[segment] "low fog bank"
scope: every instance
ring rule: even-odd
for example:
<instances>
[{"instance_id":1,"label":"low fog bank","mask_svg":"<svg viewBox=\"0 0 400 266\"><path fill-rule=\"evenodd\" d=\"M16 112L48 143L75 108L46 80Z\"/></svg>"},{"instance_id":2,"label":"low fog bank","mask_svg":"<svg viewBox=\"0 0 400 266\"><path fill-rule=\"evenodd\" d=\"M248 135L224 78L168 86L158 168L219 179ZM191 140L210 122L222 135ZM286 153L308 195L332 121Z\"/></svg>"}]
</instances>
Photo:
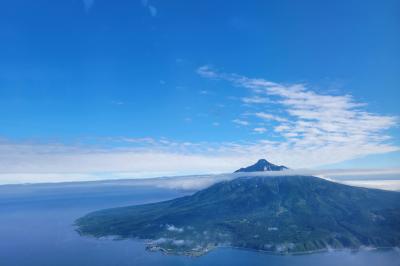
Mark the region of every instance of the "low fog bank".
<instances>
[{"instance_id":1,"label":"low fog bank","mask_svg":"<svg viewBox=\"0 0 400 266\"><path fill-rule=\"evenodd\" d=\"M0 191L5 191L7 187L22 186L46 186L50 187L59 186L66 186L71 187L76 186L83 187L88 186L92 187L117 186L137 186L152 187L190 191L200 190L218 182L230 180L240 177L259 176L280 176L303 175L310 175L315 176L336 182L354 186L383 189L387 190L400 191L400 169L335 169L313 170L302 169L300 170L291 170L268 172L238 173L207 175L196 175L168 177L146 178L142 179L138 178L130 179L93 181L81 182L49 183L17 185L2 185Z\"/></svg>"},{"instance_id":2,"label":"low fog bank","mask_svg":"<svg viewBox=\"0 0 400 266\"><path fill-rule=\"evenodd\" d=\"M356 186L389 190L400 191L400 169L381 169L363 170L359 169L341 170L334 169L330 170L291 170L268 172L238 173L211 175L199 175L157 178L132 180L123 182L132 182L138 185L147 185L165 188L187 190L197 190L205 188L215 183L234 179L239 177L258 176L274 176L309 175L315 176L332 181L349 185Z\"/></svg>"}]
</instances>

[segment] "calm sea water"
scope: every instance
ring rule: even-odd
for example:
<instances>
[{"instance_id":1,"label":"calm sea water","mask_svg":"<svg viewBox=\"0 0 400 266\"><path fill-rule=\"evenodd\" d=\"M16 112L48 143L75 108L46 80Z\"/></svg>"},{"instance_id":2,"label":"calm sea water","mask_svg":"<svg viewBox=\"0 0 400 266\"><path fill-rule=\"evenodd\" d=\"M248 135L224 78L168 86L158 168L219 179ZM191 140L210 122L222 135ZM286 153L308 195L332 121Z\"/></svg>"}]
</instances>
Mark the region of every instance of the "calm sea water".
<instances>
[{"instance_id":1,"label":"calm sea water","mask_svg":"<svg viewBox=\"0 0 400 266\"><path fill-rule=\"evenodd\" d=\"M395 266L400 266L400 251L396 250L380 251L366 251L352 252L348 251L330 252L297 256L280 256L250 251L225 248L218 249L198 258L165 255L146 251L142 242L131 240L116 241L103 239L103 240L79 236L74 230L73 223L75 219L91 211L109 207L120 206L165 200L184 195L189 193L175 190L114 184L62 184L53 185L0 186L0 266L81 266L85 265L102 266L165 265L281 265L315 265L322 266L326 265Z\"/></svg>"}]
</instances>

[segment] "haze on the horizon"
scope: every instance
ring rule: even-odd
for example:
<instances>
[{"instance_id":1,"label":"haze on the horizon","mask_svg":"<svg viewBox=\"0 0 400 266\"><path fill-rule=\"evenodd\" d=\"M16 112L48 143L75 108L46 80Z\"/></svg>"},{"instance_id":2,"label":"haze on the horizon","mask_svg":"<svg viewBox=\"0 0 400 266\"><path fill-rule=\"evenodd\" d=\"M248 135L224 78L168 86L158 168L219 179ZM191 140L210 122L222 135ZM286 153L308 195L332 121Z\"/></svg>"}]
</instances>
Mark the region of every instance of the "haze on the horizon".
<instances>
[{"instance_id":1,"label":"haze on the horizon","mask_svg":"<svg viewBox=\"0 0 400 266\"><path fill-rule=\"evenodd\" d=\"M121 0L43 1L14 0L0 3L0 114L0 183L68 181L203 174L228 173L262 158L293 168L326 168L377 169L400 168L399 108L400 60L400 1L301 1L255 1L250 4L242 1L229 2L208 0L199 2L140 0Z\"/></svg>"}]
</instances>

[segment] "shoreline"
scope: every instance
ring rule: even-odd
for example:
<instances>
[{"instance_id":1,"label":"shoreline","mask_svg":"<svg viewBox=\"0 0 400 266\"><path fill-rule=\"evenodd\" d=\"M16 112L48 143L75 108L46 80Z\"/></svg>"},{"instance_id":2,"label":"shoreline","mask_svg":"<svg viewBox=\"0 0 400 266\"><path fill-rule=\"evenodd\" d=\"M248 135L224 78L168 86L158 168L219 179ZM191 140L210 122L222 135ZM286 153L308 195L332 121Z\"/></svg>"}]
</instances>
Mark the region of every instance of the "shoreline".
<instances>
[{"instance_id":1,"label":"shoreline","mask_svg":"<svg viewBox=\"0 0 400 266\"><path fill-rule=\"evenodd\" d=\"M177 252L171 251L157 245L153 245L150 243L145 243L145 249L150 252L160 252L165 255L173 255L182 256L199 257L205 255L210 252L219 248L244 250L247 251L263 253L270 255L281 256L299 256L315 254L319 253L332 252L341 252L346 251L353 252L368 251L391 250L395 250L400 248L400 247L396 246L390 247L373 247L361 246L358 248L327 248L305 251L284 252L261 250L263 249L254 249L250 248L240 247L221 245L210 245L207 250L185 251Z\"/></svg>"},{"instance_id":2,"label":"shoreline","mask_svg":"<svg viewBox=\"0 0 400 266\"><path fill-rule=\"evenodd\" d=\"M255 252L264 253L269 255L282 256L298 256L329 252L338 252L347 251L351 252L368 251L391 250L400 250L400 246L373 247L365 246L361 246L358 248L326 248L314 250L305 251L285 252L269 251L260 249L255 249L242 247L238 247L226 245L211 245L207 246L207 250L183 251L179 251L175 252L171 250L168 250L156 244L151 244L152 239L145 239L134 237L107 236L101 236L99 237L91 235L80 234L81 237L88 237L93 238L99 240L108 240L115 241L128 240L140 242L143 244L146 251L151 252L160 252L165 255L196 257L199 257L205 255L210 252L219 248L228 249L234 249Z\"/></svg>"}]
</instances>

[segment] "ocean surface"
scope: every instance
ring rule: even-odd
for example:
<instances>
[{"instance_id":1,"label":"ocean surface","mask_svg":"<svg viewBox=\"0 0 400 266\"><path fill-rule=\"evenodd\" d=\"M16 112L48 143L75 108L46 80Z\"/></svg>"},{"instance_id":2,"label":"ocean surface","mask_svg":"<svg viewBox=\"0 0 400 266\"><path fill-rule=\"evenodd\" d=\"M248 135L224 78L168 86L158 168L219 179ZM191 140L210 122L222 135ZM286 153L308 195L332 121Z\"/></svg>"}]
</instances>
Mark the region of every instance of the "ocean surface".
<instances>
[{"instance_id":1,"label":"ocean surface","mask_svg":"<svg viewBox=\"0 0 400 266\"><path fill-rule=\"evenodd\" d=\"M86 265L101 266L166 265L199 265L203 266L220 265L292 265L301 266L305 265L332 266L340 265L379 266L400 266L400 250L341 251L318 253L307 255L299 255L281 256L246 250L227 248L219 248L199 258L166 255L146 251L143 242L138 240L125 240L97 239L79 236L74 229L74 220L88 212L104 208L146 203L169 199L189 194L194 192L172 189L158 188L150 186L142 186L117 181L106 183L78 183L0 186L0 266L82 266Z\"/></svg>"}]
</instances>

